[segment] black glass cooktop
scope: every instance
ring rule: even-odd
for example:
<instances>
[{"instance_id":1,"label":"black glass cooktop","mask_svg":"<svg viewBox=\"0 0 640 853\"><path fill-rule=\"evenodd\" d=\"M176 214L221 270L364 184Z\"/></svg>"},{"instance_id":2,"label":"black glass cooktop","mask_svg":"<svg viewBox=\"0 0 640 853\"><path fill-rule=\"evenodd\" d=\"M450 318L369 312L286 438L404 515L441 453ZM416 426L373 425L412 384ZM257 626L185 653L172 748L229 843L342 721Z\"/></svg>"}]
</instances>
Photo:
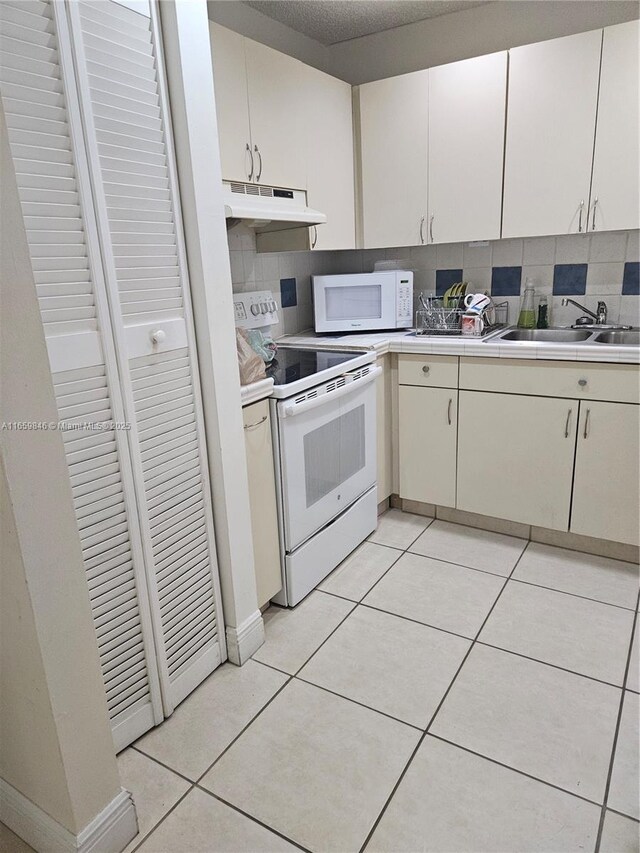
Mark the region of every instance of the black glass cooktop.
<instances>
[{"instance_id":1,"label":"black glass cooktop","mask_svg":"<svg viewBox=\"0 0 640 853\"><path fill-rule=\"evenodd\" d=\"M353 359L363 353L357 352L313 350L292 348L279 348L275 358L266 368L266 376L273 379L276 386L289 384L314 375L322 371Z\"/></svg>"}]
</instances>

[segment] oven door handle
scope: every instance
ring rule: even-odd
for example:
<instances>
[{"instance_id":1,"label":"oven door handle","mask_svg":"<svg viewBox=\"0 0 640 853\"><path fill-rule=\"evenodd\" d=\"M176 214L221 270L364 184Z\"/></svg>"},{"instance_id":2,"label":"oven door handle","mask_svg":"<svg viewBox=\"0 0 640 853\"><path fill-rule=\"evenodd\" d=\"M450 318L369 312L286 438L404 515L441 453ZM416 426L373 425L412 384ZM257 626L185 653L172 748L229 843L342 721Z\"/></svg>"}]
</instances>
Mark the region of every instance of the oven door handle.
<instances>
[{"instance_id":1,"label":"oven door handle","mask_svg":"<svg viewBox=\"0 0 640 853\"><path fill-rule=\"evenodd\" d=\"M294 403L287 403L278 409L278 414L280 418L286 418L295 416L310 411L334 400L338 399L358 390L365 387L376 379L383 371L381 367L376 367L365 377L354 382L350 382L335 391L308 400L298 404Z\"/></svg>"}]
</instances>

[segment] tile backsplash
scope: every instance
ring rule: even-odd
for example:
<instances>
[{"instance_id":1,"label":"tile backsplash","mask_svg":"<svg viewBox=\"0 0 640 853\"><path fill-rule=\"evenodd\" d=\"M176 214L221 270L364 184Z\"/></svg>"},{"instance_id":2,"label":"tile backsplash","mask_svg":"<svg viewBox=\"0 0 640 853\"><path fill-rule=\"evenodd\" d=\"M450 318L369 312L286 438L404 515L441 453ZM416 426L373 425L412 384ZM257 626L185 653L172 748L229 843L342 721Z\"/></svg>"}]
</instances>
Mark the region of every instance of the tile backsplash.
<instances>
[{"instance_id":1,"label":"tile backsplash","mask_svg":"<svg viewBox=\"0 0 640 853\"><path fill-rule=\"evenodd\" d=\"M475 289L491 293L495 298L509 303L511 324L516 321L521 291L527 278L532 280L537 294L549 297L552 325L565 325L574 321L580 311L573 306L561 307L562 296L572 296L592 310L600 299L607 303L610 321L640 326L640 232L636 230L494 241L483 243L462 243L368 250L256 254L254 233L247 227L241 224L228 232L233 292L272 289L280 310L280 322L273 335L292 334L313 327L310 275L372 271L376 260L399 259L414 272L414 293L442 294L452 283L465 279Z\"/></svg>"}]
</instances>

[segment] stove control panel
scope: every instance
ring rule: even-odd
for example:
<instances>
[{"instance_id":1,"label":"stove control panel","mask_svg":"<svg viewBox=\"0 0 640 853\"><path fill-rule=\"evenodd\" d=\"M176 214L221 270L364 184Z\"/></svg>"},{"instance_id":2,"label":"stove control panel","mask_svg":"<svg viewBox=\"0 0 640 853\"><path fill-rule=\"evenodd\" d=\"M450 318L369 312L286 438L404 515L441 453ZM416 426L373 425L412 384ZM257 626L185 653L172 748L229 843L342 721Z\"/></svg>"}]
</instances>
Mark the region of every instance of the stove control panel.
<instances>
[{"instance_id":1,"label":"stove control panel","mask_svg":"<svg viewBox=\"0 0 640 853\"><path fill-rule=\"evenodd\" d=\"M256 329L279 323L278 312L278 307L271 291L256 291L252 292L234 294L234 310L236 326L247 329Z\"/></svg>"}]
</instances>

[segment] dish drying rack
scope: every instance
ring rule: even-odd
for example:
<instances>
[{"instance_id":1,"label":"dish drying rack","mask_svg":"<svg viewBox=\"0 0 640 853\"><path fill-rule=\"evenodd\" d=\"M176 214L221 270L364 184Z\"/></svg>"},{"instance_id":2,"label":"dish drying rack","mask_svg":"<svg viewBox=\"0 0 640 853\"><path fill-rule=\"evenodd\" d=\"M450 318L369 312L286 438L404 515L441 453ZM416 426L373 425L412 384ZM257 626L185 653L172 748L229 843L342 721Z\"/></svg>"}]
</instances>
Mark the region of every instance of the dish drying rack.
<instances>
[{"instance_id":1,"label":"dish drying rack","mask_svg":"<svg viewBox=\"0 0 640 853\"><path fill-rule=\"evenodd\" d=\"M462 335L461 318L465 312L464 297L450 297L446 300L442 297L426 297L420 293L421 308L416 311L416 335ZM500 303L492 303L482 314L485 325L482 334L484 336L498 328L508 324L508 301Z\"/></svg>"}]
</instances>

